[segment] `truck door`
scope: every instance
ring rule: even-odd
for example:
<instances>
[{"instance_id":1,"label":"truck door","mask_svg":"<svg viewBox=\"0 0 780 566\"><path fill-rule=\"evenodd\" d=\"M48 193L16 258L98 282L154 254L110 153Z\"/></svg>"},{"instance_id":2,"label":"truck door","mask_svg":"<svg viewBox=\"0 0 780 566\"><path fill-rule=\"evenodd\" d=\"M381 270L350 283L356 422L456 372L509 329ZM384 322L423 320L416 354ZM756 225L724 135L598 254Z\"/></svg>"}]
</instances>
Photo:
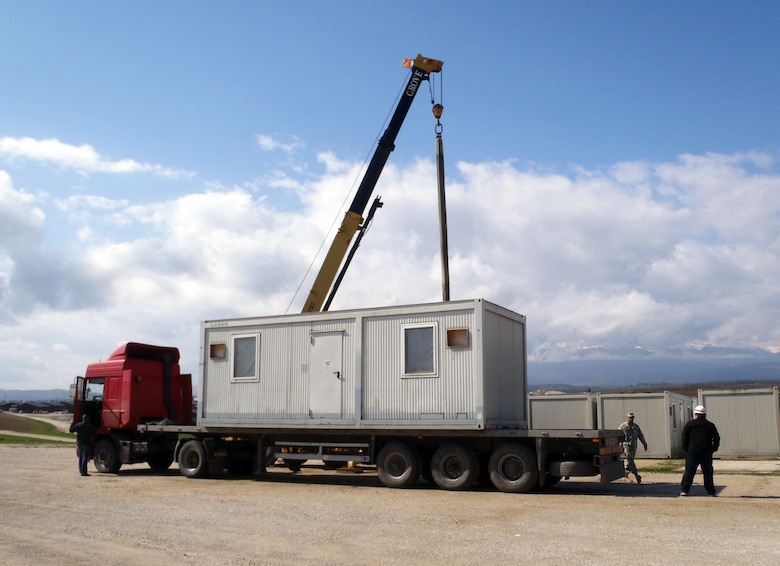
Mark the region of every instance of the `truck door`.
<instances>
[{"instance_id":1,"label":"truck door","mask_svg":"<svg viewBox=\"0 0 780 566\"><path fill-rule=\"evenodd\" d=\"M312 332L311 337L311 343L309 371L309 401L310 417L315 418L335 418L340 419L342 415L342 402L344 379L342 367L343 343L343 335L341 331L331 331L329 332Z\"/></svg>"},{"instance_id":2,"label":"truck door","mask_svg":"<svg viewBox=\"0 0 780 566\"><path fill-rule=\"evenodd\" d=\"M82 403L80 407L80 414L88 413L91 421L96 427L102 424L103 401L105 378L86 378L84 385Z\"/></svg>"}]
</instances>

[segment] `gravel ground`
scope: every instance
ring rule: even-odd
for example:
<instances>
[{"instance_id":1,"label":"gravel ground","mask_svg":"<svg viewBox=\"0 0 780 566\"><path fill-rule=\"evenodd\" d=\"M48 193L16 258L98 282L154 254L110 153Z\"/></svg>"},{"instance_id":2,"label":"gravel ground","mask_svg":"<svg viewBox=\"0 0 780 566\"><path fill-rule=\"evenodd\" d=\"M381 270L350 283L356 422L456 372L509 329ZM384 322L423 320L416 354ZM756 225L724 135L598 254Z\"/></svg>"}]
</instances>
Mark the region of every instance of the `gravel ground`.
<instances>
[{"instance_id":1,"label":"gravel ground","mask_svg":"<svg viewBox=\"0 0 780 566\"><path fill-rule=\"evenodd\" d=\"M623 480L607 485L581 480L563 481L550 491L523 495L505 494L489 489L466 492L443 492L423 482L411 490L393 490L382 487L373 472L356 473L330 472L309 464L297 475L274 465L265 479L231 478L191 480L180 476L174 466L165 476L153 475L145 465L125 466L118 475L96 474L80 478L73 446L0 445L0 563L12 565L149 564L243 565L266 564L482 564L486 563L587 564L780 564L780 463L776 461L724 466L716 461L717 499L705 496L699 475L688 498L678 498L680 474L657 473L645 468L642 486ZM654 461L638 461L641 467L652 465Z\"/></svg>"}]
</instances>

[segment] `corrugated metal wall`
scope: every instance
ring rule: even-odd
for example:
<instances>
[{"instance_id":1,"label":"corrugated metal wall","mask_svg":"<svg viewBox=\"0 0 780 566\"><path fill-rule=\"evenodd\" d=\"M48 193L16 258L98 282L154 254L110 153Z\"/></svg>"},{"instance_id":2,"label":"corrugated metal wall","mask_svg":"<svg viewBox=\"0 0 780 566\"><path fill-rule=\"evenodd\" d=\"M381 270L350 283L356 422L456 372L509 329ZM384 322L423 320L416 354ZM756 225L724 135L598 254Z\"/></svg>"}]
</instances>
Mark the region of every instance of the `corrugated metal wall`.
<instances>
[{"instance_id":1,"label":"corrugated metal wall","mask_svg":"<svg viewBox=\"0 0 780 566\"><path fill-rule=\"evenodd\" d=\"M692 414L693 399L671 392L631 394L596 394L528 396L530 427L534 429L617 429L626 419L628 412L635 413L635 422L640 426L649 446L647 453L640 447L636 456L652 458L677 458L683 456L681 445L682 427Z\"/></svg>"},{"instance_id":2,"label":"corrugated metal wall","mask_svg":"<svg viewBox=\"0 0 780 566\"><path fill-rule=\"evenodd\" d=\"M527 388L525 319L519 320L516 315L487 304L481 313L482 321L476 326L482 330L482 339L475 342L481 348L483 392L482 409L489 428L514 427L527 428Z\"/></svg>"},{"instance_id":3,"label":"corrugated metal wall","mask_svg":"<svg viewBox=\"0 0 780 566\"><path fill-rule=\"evenodd\" d=\"M598 394L599 420L599 428L618 428L626 419L626 415L630 412L635 413L635 423L639 425L650 447L646 453L640 445L636 457L661 458L678 458L683 456L681 444L682 427L692 412L692 399L675 393L667 392L628 394Z\"/></svg>"},{"instance_id":4,"label":"corrugated metal wall","mask_svg":"<svg viewBox=\"0 0 780 566\"><path fill-rule=\"evenodd\" d=\"M707 408L707 418L717 426L721 439L721 445L716 457L780 457L780 403L777 387L771 389L737 390L698 390L698 402Z\"/></svg>"},{"instance_id":5,"label":"corrugated metal wall","mask_svg":"<svg viewBox=\"0 0 780 566\"><path fill-rule=\"evenodd\" d=\"M535 395L529 396L529 427L533 429L587 429L592 430L597 428L597 414L596 397L590 394L578 394L576 395Z\"/></svg>"},{"instance_id":6,"label":"corrugated metal wall","mask_svg":"<svg viewBox=\"0 0 780 566\"><path fill-rule=\"evenodd\" d=\"M475 390L478 373L475 363L475 350L473 346L466 348L446 348L446 329L467 328L473 333L475 319L473 309L453 312L441 313L407 314L389 317L366 317L363 326L363 346L364 372L362 388L362 419L368 421L475 419ZM404 377L404 339L403 324L432 323L436 324L437 344L437 370L435 377Z\"/></svg>"},{"instance_id":7,"label":"corrugated metal wall","mask_svg":"<svg viewBox=\"0 0 780 566\"><path fill-rule=\"evenodd\" d=\"M686 422L693 418L693 405L702 403L707 409L709 420L715 423L721 436L721 447L715 457L780 457L780 395L777 388L747 390L699 390L698 401L674 392L626 394L596 394L598 410L597 427L605 429L618 428L626 419L626 414L631 411L636 415L635 422L641 427L649 446L648 453L639 448L637 456L653 458L684 458L682 446L682 429ZM529 396L529 412L532 429L588 428L583 418L590 394L573 395Z\"/></svg>"},{"instance_id":8,"label":"corrugated metal wall","mask_svg":"<svg viewBox=\"0 0 780 566\"><path fill-rule=\"evenodd\" d=\"M230 351L223 360L208 360L208 347L204 348L207 377L200 387L200 401L202 416L206 424L222 421L255 423L260 420L304 420L309 418L308 381L309 377L308 364L310 349L310 337L313 332L342 331L344 338L343 353L354 352L355 319L332 320L300 323L238 326L223 328L210 328L206 330L205 344L222 343L231 348L233 335L257 334L260 340L259 381L235 383L230 381L231 373ZM342 418L354 418L354 399L355 375L354 356L346 356L342 362L343 372L342 388L343 410Z\"/></svg>"}]
</instances>

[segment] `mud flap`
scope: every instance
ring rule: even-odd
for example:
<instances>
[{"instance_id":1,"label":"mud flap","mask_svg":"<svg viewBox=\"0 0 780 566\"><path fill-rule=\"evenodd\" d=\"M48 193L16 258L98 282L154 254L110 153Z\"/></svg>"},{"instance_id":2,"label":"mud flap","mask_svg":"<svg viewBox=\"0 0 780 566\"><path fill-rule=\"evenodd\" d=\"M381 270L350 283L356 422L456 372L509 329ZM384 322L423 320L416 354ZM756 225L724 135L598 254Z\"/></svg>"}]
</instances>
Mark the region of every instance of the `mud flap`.
<instances>
[{"instance_id":1,"label":"mud flap","mask_svg":"<svg viewBox=\"0 0 780 566\"><path fill-rule=\"evenodd\" d=\"M621 479L625 477L625 469L622 460L617 460L609 463L604 463L599 466L600 480L601 483L609 483L618 479Z\"/></svg>"}]
</instances>

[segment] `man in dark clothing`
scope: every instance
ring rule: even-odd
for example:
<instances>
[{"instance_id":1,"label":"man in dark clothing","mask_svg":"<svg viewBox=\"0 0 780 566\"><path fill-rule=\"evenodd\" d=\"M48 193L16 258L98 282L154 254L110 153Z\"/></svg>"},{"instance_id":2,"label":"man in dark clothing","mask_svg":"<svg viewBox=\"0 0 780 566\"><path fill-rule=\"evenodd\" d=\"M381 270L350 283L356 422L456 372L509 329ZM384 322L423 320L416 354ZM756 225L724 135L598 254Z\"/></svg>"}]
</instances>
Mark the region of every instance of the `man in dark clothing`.
<instances>
[{"instance_id":1,"label":"man in dark clothing","mask_svg":"<svg viewBox=\"0 0 780 566\"><path fill-rule=\"evenodd\" d=\"M79 471L82 476L88 476L87 467L88 462L91 457L92 447L94 441L95 431L95 427L90 421L88 414L84 414L80 423L73 423L69 429L71 433L75 432L78 436L76 441L79 460Z\"/></svg>"},{"instance_id":2,"label":"man in dark clothing","mask_svg":"<svg viewBox=\"0 0 780 566\"><path fill-rule=\"evenodd\" d=\"M716 427L713 423L707 420L705 407L700 405L694 408L694 419L686 423L683 429L682 438L682 444L686 454L686 465L681 484L681 496L687 496L699 465L702 471L705 489L710 496L716 496L714 483L713 460L713 453L719 449L720 437Z\"/></svg>"}]
</instances>

